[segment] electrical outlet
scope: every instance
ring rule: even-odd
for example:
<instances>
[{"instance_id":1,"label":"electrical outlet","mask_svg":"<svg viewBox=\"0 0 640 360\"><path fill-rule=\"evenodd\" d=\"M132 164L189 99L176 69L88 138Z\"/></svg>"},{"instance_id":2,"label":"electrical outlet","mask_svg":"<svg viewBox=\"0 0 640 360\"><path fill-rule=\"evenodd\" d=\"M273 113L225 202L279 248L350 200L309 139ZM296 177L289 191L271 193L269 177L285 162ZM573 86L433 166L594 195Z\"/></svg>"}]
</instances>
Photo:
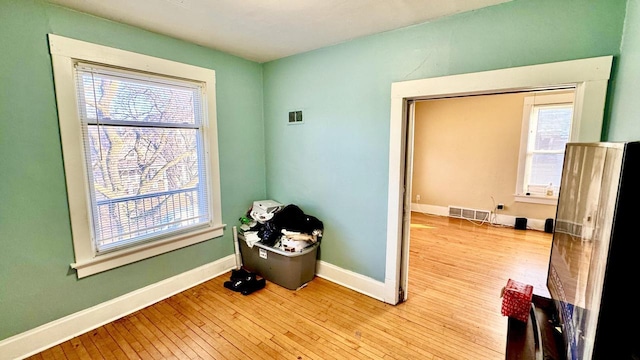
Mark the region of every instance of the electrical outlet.
<instances>
[{"instance_id":1,"label":"electrical outlet","mask_svg":"<svg viewBox=\"0 0 640 360\"><path fill-rule=\"evenodd\" d=\"M500 203L498 205L497 203L496 209L499 210L503 210L505 208L504 204Z\"/></svg>"},{"instance_id":2,"label":"electrical outlet","mask_svg":"<svg viewBox=\"0 0 640 360\"><path fill-rule=\"evenodd\" d=\"M416 201L420 201L421 200L421 196L419 195L420 194L416 195Z\"/></svg>"}]
</instances>

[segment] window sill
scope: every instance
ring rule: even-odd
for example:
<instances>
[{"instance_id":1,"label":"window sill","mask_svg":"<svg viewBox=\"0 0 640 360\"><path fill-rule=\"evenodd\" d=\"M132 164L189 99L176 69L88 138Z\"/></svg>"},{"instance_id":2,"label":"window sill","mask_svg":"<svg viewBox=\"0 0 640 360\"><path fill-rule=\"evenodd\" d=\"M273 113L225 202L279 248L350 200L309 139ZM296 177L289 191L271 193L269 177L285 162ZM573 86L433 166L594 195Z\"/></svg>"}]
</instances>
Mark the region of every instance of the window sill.
<instances>
[{"instance_id":1,"label":"window sill","mask_svg":"<svg viewBox=\"0 0 640 360\"><path fill-rule=\"evenodd\" d=\"M88 276L141 260L165 253L208 240L222 236L226 225L222 224L199 232L194 232L177 236L164 240L147 243L136 247L124 249L97 256L87 259L80 259L75 263L70 264L71 268L76 269L78 278L82 278Z\"/></svg>"},{"instance_id":2,"label":"window sill","mask_svg":"<svg viewBox=\"0 0 640 360\"><path fill-rule=\"evenodd\" d=\"M514 195L516 203L517 202L530 203L546 205L557 205L558 199L556 196L550 197L552 196L529 195Z\"/></svg>"}]
</instances>

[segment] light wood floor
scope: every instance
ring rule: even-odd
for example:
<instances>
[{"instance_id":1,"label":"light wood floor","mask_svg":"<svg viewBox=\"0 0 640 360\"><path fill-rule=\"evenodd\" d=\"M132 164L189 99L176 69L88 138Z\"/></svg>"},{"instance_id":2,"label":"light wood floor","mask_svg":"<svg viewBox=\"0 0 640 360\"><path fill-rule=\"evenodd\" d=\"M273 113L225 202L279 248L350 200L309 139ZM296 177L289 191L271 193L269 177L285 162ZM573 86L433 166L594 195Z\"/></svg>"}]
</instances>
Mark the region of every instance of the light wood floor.
<instances>
[{"instance_id":1,"label":"light wood floor","mask_svg":"<svg viewBox=\"0 0 640 360\"><path fill-rule=\"evenodd\" d=\"M544 293L551 234L538 231L475 225L467 221L414 213L412 221L408 300L402 304L391 306L317 277L303 289L292 291L271 283L256 293L245 296L222 287L229 274L216 278L36 355L31 359L348 359L444 359L503 360L507 319L500 314L500 291L509 278L531 284L537 293Z\"/></svg>"}]
</instances>

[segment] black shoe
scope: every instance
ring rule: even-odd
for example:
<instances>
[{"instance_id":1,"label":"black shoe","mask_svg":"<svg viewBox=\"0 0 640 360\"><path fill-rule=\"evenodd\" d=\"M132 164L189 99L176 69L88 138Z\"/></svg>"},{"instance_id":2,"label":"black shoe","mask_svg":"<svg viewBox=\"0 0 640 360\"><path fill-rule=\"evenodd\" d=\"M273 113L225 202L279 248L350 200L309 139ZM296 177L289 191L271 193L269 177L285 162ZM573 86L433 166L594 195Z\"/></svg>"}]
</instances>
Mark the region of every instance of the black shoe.
<instances>
[{"instance_id":1,"label":"black shoe","mask_svg":"<svg viewBox=\"0 0 640 360\"><path fill-rule=\"evenodd\" d=\"M224 282L224 287L237 292L240 292L246 289L251 282L256 280L257 274L249 272L243 269L231 274L231 280ZM244 274L244 276L240 275Z\"/></svg>"},{"instance_id":2,"label":"black shoe","mask_svg":"<svg viewBox=\"0 0 640 360\"><path fill-rule=\"evenodd\" d=\"M243 268L242 268L235 270L235 269L231 271L231 273L230 280L233 281L246 279L251 273L245 269Z\"/></svg>"},{"instance_id":3,"label":"black shoe","mask_svg":"<svg viewBox=\"0 0 640 360\"><path fill-rule=\"evenodd\" d=\"M237 280L233 281L228 281L224 282L224 287L229 289L233 291L240 292L245 289L246 284L246 280Z\"/></svg>"},{"instance_id":4,"label":"black shoe","mask_svg":"<svg viewBox=\"0 0 640 360\"><path fill-rule=\"evenodd\" d=\"M241 291L242 295L248 295L252 293L265 287L266 285L266 280L263 278L259 279L253 278L251 279L246 282L244 287Z\"/></svg>"}]
</instances>

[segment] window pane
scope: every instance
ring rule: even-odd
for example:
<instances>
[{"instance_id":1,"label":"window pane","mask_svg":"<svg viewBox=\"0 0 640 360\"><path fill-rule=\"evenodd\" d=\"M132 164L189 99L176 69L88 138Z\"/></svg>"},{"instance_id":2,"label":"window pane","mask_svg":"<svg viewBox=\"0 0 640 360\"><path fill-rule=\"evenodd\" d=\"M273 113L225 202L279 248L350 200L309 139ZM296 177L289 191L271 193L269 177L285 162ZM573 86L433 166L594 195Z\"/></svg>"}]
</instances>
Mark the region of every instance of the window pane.
<instances>
[{"instance_id":1,"label":"window pane","mask_svg":"<svg viewBox=\"0 0 640 360\"><path fill-rule=\"evenodd\" d=\"M81 100L85 117L89 122L104 121L126 121L177 124L200 124L198 113L201 109L197 100L199 96L197 88L175 86L139 80L134 77L128 77L96 72L89 72L79 71L79 87L82 94Z\"/></svg>"},{"instance_id":2,"label":"window pane","mask_svg":"<svg viewBox=\"0 0 640 360\"><path fill-rule=\"evenodd\" d=\"M538 112L534 150L564 150L565 146L569 139L572 116L572 106L565 107L539 107Z\"/></svg>"},{"instance_id":3,"label":"window pane","mask_svg":"<svg viewBox=\"0 0 640 360\"><path fill-rule=\"evenodd\" d=\"M528 185L532 186L536 186L536 185L544 187L552 183L555 188L560 184L564 155L563 152L559 154L533 154L531 162L531 173Z\"/></svg>"},{"instance_id":4,"label":"window pane","mask_svg":"<svg viewBox=\"0 0 640 360\"><path fill-rule=\"evenodd\" d=\"M200 163L198 155L199 142L197 129L175 129L88 125L87 130L88 151L91 161L94 207L94 222L96 241L99 250L104 250L114 246L142 240L164 233L177 231L208 222L205 188L200 181Z\"/></svg>"},{"instance_id":5,"label":"window pane","mask_svg":"<svg viewBox=\"0 0 640 360\"><path fill-rule=\"evenodd\" d=\"M164 237L208 224L211 218L208 205L205 157L202 135L202 94L199 84L167 78L163 78L85 64L77 64L77 88L83 127L91 197L94 242L97 252L108 251L135 243Z\"/></svg>"}]
</instances>

